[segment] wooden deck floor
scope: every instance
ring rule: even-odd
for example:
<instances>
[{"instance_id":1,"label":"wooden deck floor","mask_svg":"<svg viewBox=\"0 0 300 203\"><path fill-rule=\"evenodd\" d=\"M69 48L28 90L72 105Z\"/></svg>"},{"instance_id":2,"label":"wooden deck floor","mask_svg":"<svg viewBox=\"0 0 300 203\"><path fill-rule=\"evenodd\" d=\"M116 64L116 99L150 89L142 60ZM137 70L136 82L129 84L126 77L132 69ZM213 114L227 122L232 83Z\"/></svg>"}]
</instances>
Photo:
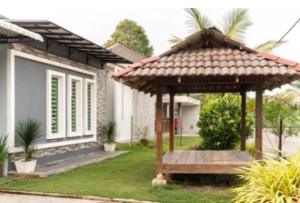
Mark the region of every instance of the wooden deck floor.
<instances>
[{"instance_id":1,"label":"wooden deck floor","mask_svg":"<svg viewBox=\"0 0 300 203\"><path fill-rule=\"evenodd\" d=\"M163 173L185 173L214 174L236 174L235 168L245 166L254 159L246 152L238 151L229 150L231 151L210 151L206 150L202 151L190 150L180 151L169 152L164 154L162 167Z\"/></svg>"}]
</instances>

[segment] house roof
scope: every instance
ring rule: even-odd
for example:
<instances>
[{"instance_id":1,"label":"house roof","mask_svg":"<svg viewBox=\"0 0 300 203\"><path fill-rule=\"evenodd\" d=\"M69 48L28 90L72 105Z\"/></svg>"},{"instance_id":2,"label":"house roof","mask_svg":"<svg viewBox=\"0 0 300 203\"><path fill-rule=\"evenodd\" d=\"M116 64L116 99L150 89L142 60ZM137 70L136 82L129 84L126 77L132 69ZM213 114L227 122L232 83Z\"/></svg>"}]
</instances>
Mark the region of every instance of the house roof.
<instances>
[{"instance_id":1,"label":"house roof","mask_svg":"<svg viewBox=\"0 0 300 203\"><path fill-rule=\"evenodd\" d=\"M6 21L2 19L4 17L0 16L0 44L1 43L17 42L21 40L29 40L27 39L33 40L31 39L43 42L43 38L42 36L38 34L23 28L19 26L12 23Z\"/></svg>"},{"instance_id":2,"label":"house roof","mask_svg":"<svg viewBox=\"0 0 300 203\"><path fill-rule=\"evenodd\" d=\"M116 42L106 48L114 53L119 55L123 57L129 61L133 63L137 62L145 58L147 58L146 57L136 51L128 46L120 42Z\"/></svg>"},{"instance_id":3,"label":"house roof","mask_svg":"<svg viewBox=\"0 0 300 203\"><path fill-rule=\"evenodd\" d=\"M261 83L264 89L271 89L300 78L300 65L295 62L289 61L273 55L259 52L250 48L239 42L233 40L223 34L215 28L209 28L198 32L188 37L183 41L176 45L166 52L157 57L144 59L113 75L115 79L121 81L130 86L145 92L154 93L158 83L166 88L166 92L171 88L175 88L177 93L186 92L208 92L231 91L241 91L241 89L251 90L255 90L257 81Z\"/></svg>"},{"instance_id":4,"label":"house roof","mask_svg":"<svg viewBox=\"0 0 300 203\"><path fill-rule=\"evenodd\" d=\"M7 20L10 22L19 26L23 28L42 35L45 39L45 41L50 40L54 40L61 44L67 45L69 47L85 53L89 55L99 59L105 62L118 63L127 63L129 61L120 56L84 38L50 21L44 20L31 20L27 21L21 20Z\"/></svg>"}]
</instances>

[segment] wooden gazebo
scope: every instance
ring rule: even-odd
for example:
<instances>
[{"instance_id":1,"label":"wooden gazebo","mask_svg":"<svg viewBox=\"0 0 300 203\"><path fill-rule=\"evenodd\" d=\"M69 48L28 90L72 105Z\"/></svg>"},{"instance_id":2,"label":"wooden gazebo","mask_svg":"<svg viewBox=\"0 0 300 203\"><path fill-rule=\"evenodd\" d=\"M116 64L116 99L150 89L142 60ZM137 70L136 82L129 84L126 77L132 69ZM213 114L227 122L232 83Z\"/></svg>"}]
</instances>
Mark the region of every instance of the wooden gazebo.
<instances>
[{"instance_id":1,"label":"wooden gazebo","mask_svg":"<svg viewBox=\"0 0 300 203\"><path fill-rule=\"evenodd\" d=\"M185 40L174 46L168 51L157 57L148 58L141 61L130 66L126 69L112 75L115 79L131 87L152 95L156 95L156 112L157 174L172 173L196 173L227 174L234 173L234 168L243 166L253 159L245 152L246 132L246 91L255 91L256 95L255 143L256 149L256 159L262 159L262 136L263 118L262 114L263 98L263 91L267 89L272 89L300 78L300 64L292 62L270 54L258 52L247 47L243 44L233 40L224 35L215 28L209 28L198 32L186 38ZM174 105L174 94L179 93L223 93L225 92L236 92L241 94L241 151L174 151L173 113ZM170 94L170 109L169 152L163 154L162 98L163 94Z\"/></svg>"}]
</instances>

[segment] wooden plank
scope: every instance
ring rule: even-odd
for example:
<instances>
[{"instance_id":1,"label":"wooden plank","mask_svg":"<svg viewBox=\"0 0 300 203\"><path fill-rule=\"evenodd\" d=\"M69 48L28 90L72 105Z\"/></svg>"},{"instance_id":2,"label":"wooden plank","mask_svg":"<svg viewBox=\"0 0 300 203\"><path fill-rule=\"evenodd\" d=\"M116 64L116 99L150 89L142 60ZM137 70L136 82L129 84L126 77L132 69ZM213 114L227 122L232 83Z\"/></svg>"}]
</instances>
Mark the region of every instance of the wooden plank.
<instances>
[{"instance_id":1,"label":"wooden plank","mask_svg":"<svg viewBox=\"0 0 300 203\"><path fill-rule=\"evenodd\" d=\"M170 95L169 108L170 119L169 124L169 151L173 151L174 149L174 94L173 92L174 91L170 92L169 97Z\"/></svg>"},{"instance_id":2,"label":"wooden plank","mask_svg":"<svg viewBox=\"0 0 300 203\"><path fill-rule=\"evenodd\" d=\"M260 84L257 85L256 96L256 107L255 111L256 115L255 124L255 143L256 151L255 158L258 160L262 159L262 129L263 125L262 110L262 99L263 95L262 85Z\"/></svg>"}]
</instances>

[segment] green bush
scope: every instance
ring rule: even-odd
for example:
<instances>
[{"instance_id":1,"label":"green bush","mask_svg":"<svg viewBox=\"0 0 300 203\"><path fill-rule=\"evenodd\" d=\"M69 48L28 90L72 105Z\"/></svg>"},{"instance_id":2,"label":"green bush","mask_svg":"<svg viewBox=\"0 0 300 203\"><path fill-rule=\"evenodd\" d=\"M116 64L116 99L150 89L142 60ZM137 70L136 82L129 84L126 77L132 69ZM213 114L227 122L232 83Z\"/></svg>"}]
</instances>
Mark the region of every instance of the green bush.
<instances>
[{"instance_id":1,"label":"green bush","mask_svg":"<svg viewBox=\"0 0 300 203\"><path fill-rule=\"evenodd\" d=\"M26 119L28 120L20 121L18 124L16 128L16 133L22 147L24 149L25 161L28 161L33 158L32 157L34 151L34 147L37 142L39 141L41 134L40 135L40 130L41 126L39 122L30 119Z\"/></svg>"},{"instance_id":2,"label":"green bush","mask_svg":"<svg viewBox=\"0 0 300 203\"><path fill-rule=\"evenodd\" d=\"M113 121L108 121L103 127L103 135L106 142L110 144L114 143L116 134L116 123Z\"/></svg>"},{"instance_id":3,"label":"green bush","mask_svg":"<svg viewBox=\"0 0 300 203\"><path fill-rule=\"evenodd\" d=\"M269 159L264 162L255 161L248 167L240 169L241 173L240 177L243 184L233 189L233 191L236 195L234 201L234 202L239 203L271 202L278 203L295 203L300 201L300 154L297 156L293 156L286 160L284 159Z\"/></svg>"},{"instance_id":4,"label":"green bush","mask_svg":"<svg viewBox=\"0 0 300 203\"><path fill-rule=\"evenodd\" d=\"M1 166L6 159L8 158L8 154L7 139L7 135L1 135L0 133L0 169L1 167ZM1 177L1 173L0 175Z\"/></svg>"},{"instance_id":5,"label":"green bush","mask_svg":"<svg viewBox=\"0 0 300 203\"><path fill-rule=\"evenodd\" d=\"M198 124L199 129L200 127L199 134L203 139L202 148L205 149L219 150L228 149L234 149L237 144L240 140L240 122L241 118L240 97L239 95L229 94L225 94L225 95L217 97L207 102L206 105L201 108L200 117ZM251 116L247 116L247 131L248 135L251 135L253 131L253 119Z\"/></svg>"}]
</instances>

